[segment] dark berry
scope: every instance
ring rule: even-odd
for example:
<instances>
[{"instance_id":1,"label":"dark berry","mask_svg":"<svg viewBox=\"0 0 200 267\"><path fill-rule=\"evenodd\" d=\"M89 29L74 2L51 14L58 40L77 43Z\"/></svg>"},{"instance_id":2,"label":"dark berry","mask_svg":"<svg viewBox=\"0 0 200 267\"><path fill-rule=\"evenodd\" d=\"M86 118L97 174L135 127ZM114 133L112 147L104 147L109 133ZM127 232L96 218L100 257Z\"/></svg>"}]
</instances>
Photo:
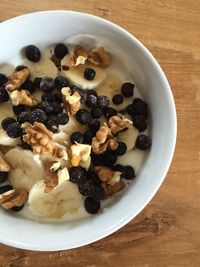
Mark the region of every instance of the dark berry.
<instances>
[{"instance_id":1,"label":"dark berry","mask_svg":"<svg viewBox=\"0 0 200 267\"><path fill-rule=\"evenodd\" d=\"M24 203L23 205L18 207L19 206L15 206L10 209L15 212L20 212L18 211L22 210L23 206L24 208Z\"/></svg>"},{"instance_id":2,"label":"dark berry","mask_svg":"<svg viewBox=\"0 0 200 267\"><path fill-rule=\"evenodd\" d=\"M116 171L118 171L122 173L124 173L125 169L123 165L119 164L116 164L115 167L114 165L112 169Z\"/></svg>"},{"instance_id":3,"label":"dark berry","mask_svg":"<svg viewBox=\"0 0 200 267\"><path fill-rule=\"evenodd\" d=\"M0 74L0 86L3 86L8 80L7 76L1 73Z\"/></svg>"},{"instance_id":4,"label":"dark berry","mask_svg":"<svg viewBox=\"0 0 200 267\"><path fill-rule=\"evenodd\" d=\"M76 184L78 184L82 182L86 179L86 171L83 167L79 166L77 167L71 167L69 171L70 181Z\"/></svg>"},{"instance_id":5,"label":"dark berry","mask_svg":"<svg viewBox=\"0 0 200 267\"><path fill-rule=\"evenodd\" d=\"M40 83L42 79L43 78L37 77L34 79L34 84L36 89L37 87L39 90L40 86Z\"/></svg>"},{"instance_id":6,"label":"dark berry","mask_svg":"<svg viewBox=\"0 0 200 267\"><path fill-rule=\"evenodd\" d=\"M141 99L140 98L136 98L136 100L135 98L132 104L133 109L132 114L132 116L137 115L144 115L146 118L148 114L148 107L146 103Z\"/></svg>"},{"instance_id":7,"label":"dark berry","mask_svg":"<svg viewBox=\"0 0 200 267\"><path fill-rule=\"evenodd\" d=\"M3 119L1 123L2 128L5 130L7 129L8 125L14 122L16 122L16 120L15 119L11 117L6 117L8 118Z\"/></svg>"},{"instance_id":8,"label":"dark berry","mask_svg":"<svg viewBox=\"0 0 200 267\"><path fill-rule=\"evenodd\" d=\"M63 59L65 55L69 54L68 53L68 49L65 44L61 43L60 43L56 45L54 49L54 52L55 56L59 59Z\"/></svg>"},{"instance_id":9,"label":"dark berry","mask_svg":"<svg viewBox=\"0 0 200 267\"><path fill-rule=\"evenodd\" d=\"M20 124L16 122L12 122L14 123L9 124L6 130L7 135L12 138L16 138L21 136L22 134L22 130Z\"/></svg>"},{"instance_id":10,"label":"dark berry","mask_svg":"<svg viewBox=\"0 0 200 267\"><path fill-rule=\"evenodd\" d=\"M31 121L30 120L30 112L24 111L20 113L17 117L17 121L21 124L27 122Z\"/></svg>"},{"instance_id":11,"label":"dark berry","mask_svg":"<svg viewBox=\"0 0 200 267\"><path fill-rule=\"evenodd\" d=\"M126 153L127 149L127 147L125 143L123 142L118 142L118 146L116 150L115 149L115 153L119 156L124 155Z\"/></svg>"},{"instance_id":12,"label":"dark berry","mask_svg":"<svg viewBox=\"0 0 200 267\"><path fill-rule=\"evenodd\" d=\"M88 89L87 91L87 95L93 95L97 97L98 96L96 91L93 89Z\"/></svg>"},{"instance_id":13,"label":"dark berry","mask_svg":"<svg viewBox=\"0 0 200 267\"><path fill-rule=\"evenodd\" d=\"M135 85L129 82L125 82L127 83L122 84L121 88L121 92L124 97L129 97L133 96L134 90Z\"/></svg>"},{"instance_id":14,"label":"dark berry","mask_svg":"<svg viewBox=\"0 0 200 267\"><path fill-rule=\"evenodd\" d=\"M69 84L68 80L64 77L63 76L59 76L55 78L55 85L58 90L61 90L63 87L67 87Z\"/></svg>"},{"instance_id":15,"label":"dark berry","mask_svg":"<svg viewBox=\"0 0 200 267\"><path fill-rule=\"evenodd\" d=\"M110 167L111 167L111 169L117 160L117 154L113 151L109 150L105 152L104 151L103 158L103 162L105 166Z\"/></svg>"},{"instance_id":16,"label":"dark berry","mask_svg":"<svg viewBox=\"0 0 200 267\"><path fill-rule=\"evenodd\" d=\"M30 45L26 47L25 50L25 54L28 59L33 62L38 62L40 60L41 56L40 50L35 46L34 45Z\"/></svg>"},{"instance_id":17,"label":"dark berry","mask_svg":"<svg viewBox=\"0 0 200 267\"><path fill-rule=\"evenodd\" d=\"M145 131L147 127L146 118L144 115L137 115L135 116L134 116L132 120L133 122L134 127L136 128L141 132Z\"/></svg>"},{"instance_id":18,"label":"dark berry","mask_svg":"<svg viewBox=\"0 0 200 267\"><path fill-rule=\"evenodd\" d=\"M2 87L0 89L0 103L7 102L9 101L9 95L6 89Z\"/></svg>"},{"instance_id":19,"label":"dark berry","mask_svg":"<svg viewBox=\"0 0 200 267\"><path fill-rule=\"evenodd\" d=\"M54 120L50 119L46 121L45 120L45 125L47 129L48 129L54 133L56 133L58 129L58 123Z\"/></svg>"},{"instance_id":20,"label":"dark berry","mask_svg":"<svg viewBox=\"0 0 200 267\"><path fill-rule=\"evenodd\" d=\"M96 119L93 119L89 121L88 125L89 129L90 129L95 132L97 132L99 130L100 126L100 121Z\"/></svg>"},{"instance_id":21,"label":"dark berry","mask_svg":"<svg viewBox=\"0 0 200 267\"><path fill-rule=\"evenodd\" d=\"M47 120L47 116L45 112L42 110L38 108L37 108L33 110L32 110L30 114L30 121L31 123L38 122L43 123Z\"/></svg>"},{"instance_id":22,"label":"dark berry","mask_svg":"<svg viewBox=\"0 0 200 267\"><path fill-rule=\"evenodd\" d=\"M150 148L152 143L150 138L148 136L144 135L139 135L136 140L135 146L139 149L142 150L146 150Z\"/></svg>"},{"instance_id":23,"label":"dark berry","mask_svg":"<svg viewBox=\"0 0 200 267\"><path fill-rule=\"evenodd\" d=\"M103 165L103 155L101 154L102 155L97 155L93 153L91 153L91 160L92 164L96 166L101 165Z\"/></svg>"},{"instance_id":24,"label":"dark berry","mask_svg":"<svg viewBox=\"0 0 200 267\"><path fill-rule=\"evenodd\" d=\"M112 101L114 104L119 105L123 103L123 96L121 94L117 94L113 96Z\"/></svg>"},{"instance_id":25,"label":"dark berry","mask_svg":"<svg viewBox=\"0 0 200 267\"><path fill-rule=\"evenodd\" d=\"M50 77L45 76L45 77L42 78L40 82L40 89L44 91L45 92L51 92L55 87L54 79Z\"/></svg>"},{"instance_id":26,"label":"dark berry","mask_svg":"<svg viewBox=\"0 0 200 267\"><path fill-rule=\"evenodd\" d=\"M87 97L86 102L85 100L85 104L89 107L92 108L96 107L97 103L97 97L95 95L89 94Z\"/></svg>"},{"instance_id":27,"label":"dark berry","mask_svg":"<svg viewBox=\"0 0 200 267\"><path fill-rule=\"evenodd\" d=\"M0 184L4 183L7 179L8 178L8 174L10 173L6 172L0 171Z\"/></svg>"},{"instance_id":28,"label":"dark berry","mask_svg":"<svg viewBox=\"0 0 200 267\"><path fill-rule=\"evenodd\" d=\"M16 105L18 106L13 106L13 112L15 115L19 115L21 112L25 111L25 106L23 105Z\"/></svg>"},{"instance_id":29,"label":"dark berry","mask_svg":"<svg viewBox=\"0 0 200 267\"><path fill-rule=\"evenodd\" d=\"M35 90L36 88L34 84L31 80L27 80L22 86L22 89L24 89L28 91L32 94Z\"/></svg>"},{"instance_id":30,"label":"dark berry","mask_svg":"<svg viewBox=\"0 0 200 267\"><path fill-rule=\"evenodd\" d=\"M14 188L10 185L4 185L6 186L1 186L0 189L0 194L2 194L13 189Z\"/></svg>"},{"instance_id":31,"label":"dark berry","mask_svg":"<svg viewBox=\"0 0 200 267\"><path fill-rule=\"evenodd\" d=\"M92 194L91 197L93 200L98 201L103 200L105 197L105 190L100 186L96 189L95 193Z\"/></svg>"},{"instance_id":32,"label":"dark berry","mask_svg":"<svg viewBox=\"0 0 200 267\"><path fill-rule=\"evenodd\" d=\"M62 95L62 94L57 93L53 96L55 97L55 101L59 103L62 103L63 102Z\"/></svg>"},{"instance_id":33,"label":"dark berry","mask_svg":"<svg viewBox=\"0 0 200 267\"><path fill-rule=\"evenodd\" d=\"M135 172L133 167L131 166L124 166L123 177L124 178L127 180L131 180L135 178Z\"/></svg>"},{"instance_id":34,"label":"dark berry","mask_svg":"<svg viewBox=\"0 0 200 267\"><path fill-rule=\"evenodd\" d=\"M54 100L54 95L51 93L46 93L42 94L42 98L41 96L42 101L44 101L53 102Z\"/></svg>"},{"instance_id":35,"label":"dark berry","mask_svg":"<svg viewBox=\"0 0 200 267\"><path fill-rule=\"evenodd\" d=\"M15 69L16 73L18 71L24 70L22 69L28 68L24 65L18 65Z\"/></svg>"},{"instance_id":36,"label":"dark berry","mask_svg":"<svg viewBox=\"0 0 200 267\"><path fill-rule=\"evenodd\" d=\"M130 115L133 116L137 115L134 113L133 104L129 104L126 108L126 112Z\"/></svg>"},{"instance_id":37,"label":"dark berry","mask_svg":"<svg viewBox=\"0 0 200 267\"><path fill-rule=\"evenodd\" d=\"M98 106L102 109L106 108L110 103L109 98L106 96L99 96L97 100Z\"/></svg>"},{"instance_id":38,"label":"dark berry","mask_svg":"<svg viewBox=\"0 0 200 267\"><path fill-rule=\"evenodd\" d=\"M99 201L95 201L93 198L89 197L88 197L85 199L85 203L84 203L86 211L91 214L93 214L98 213L98 212L100 209L100 203Z\"/></svg>"},{"instance_id":39,"label":"dark berry","mask_svg":"<svg viewBox=\"0 0 200 267\"><path fill-rule=\"evenodd\" d=\"M23 138L23 134L20 139L21 139L21 143L20 146L22 149L31 150L32 152L32 146L25 142L24 142Z\"/></svg>"},{"instance_id":40,"label":"dark berry","mask_svg":"<svg viewBox=\"0 0 200 267\"><path fill-rule=\"evenodd\" d=\"M108 107L104 109L103 112L104 116L108 119L113 116L117 115L117 110L111 107Z\"/></svg>"},{"instance_id":41,"label":"dark berry","mask_svg":"<svg viewBox=\"0 0 200 267\"><path fill-rule=\"evenodd\" d=\"M92 179L89 179L85 180L79 183L79 192L84 196L90 196L96 192L96 191L99 187L99 185L97 185Z\"/></svg>"},{"instance_id":42,"label":"dark berry","mask_svg":"<svg viewBox=\"0 0 200 267\"><path fill-rule=\"evenodd\" d=\"M38 108L42 109L45 113L49 115L50 114L52 114L54 110L53 103L46 100L42 102L38 105Z\"/></svg>"},{"instance_id":43,"label":"dark berry","mask_svg":"<svg viewBox=\"0 0 200 267\"><path fill-rule=\"evenodd\" d=\"M84 137L82 133L78 132L74 132L73 134L72 132L70 139L71 143L78 143L82 144L84 140Z\"/></svg>"},{"instance_id":44,"label":"dark berry","mask_svg":"<svg viewBox=\"0 0 200 267\"><path fill-rule=\"evenodd\" d=\"M101 109L97 107L97 108L92 109L90 114L92 114L90 115L94 118L100 118L102 115L103 114Z\"/></svg>"},{"instance_id":45,"label":"dark berry","mask_svg":"<svg viewBox=\"0 0 200 267\"><path fill-rule=\"evenodd\" d=\"M97 173L93 171L89 170L87 173L87 178L93 180L94 183L98 185L102 184L101 183L101 182Z\"/></svg>"},{"instance_id":46,"label":"dark berry","mask_svg":"<svg viewBox=\"0 0 200 267\"><path fill-rule=\"evenodd\" d=\"M94 136L94 132L90 130L87 130L84 134L84 142L83 140L84 144L91 144L92 143L92 139Z\"/></svg>"},{"instance_id":47,"label":"dark berry","mask_svg":"<svg viewBox=\"0 0 200 267\"><path fill-rule=\"evenodd\" d=\"M85 79L90 81L94 80L96 74L95 70L94 70L91 68L86 68L84 72L84 77Z\"/></svg>"},{"instance_id":48,"label":"dark berry","mask_svg":"<svg viewBox=\"0 0 200 267\"><path fill-rule=\"evenodd\" d=\"M79 109L77 113L76 114L76 118L78 122L82 124L86 124L88 123L90 118L90 114L88 110L84 109Z\"/></svg>"},{"instance_id":49,"label":"dark berry","mask_svg":"<svg viewBox=\"0 0 200 267\"><path fill-rule=\"evenodd\" d=\"M68 123L69 119L68 115L65 113L59 113L56 117L57 123L61 125L64 125Z\"/></svg>"},{"instance_id":50,"label":"dark berry","mask_svg":"<svg viewBox=\"0 0 200 267\"><path fill-rule=\"evenodd\" d=\"M63 105L62 107L61 103L55 102L53 104L53 110L55 114L58 114L63 112Z\"/></svg>"}]
</instances>

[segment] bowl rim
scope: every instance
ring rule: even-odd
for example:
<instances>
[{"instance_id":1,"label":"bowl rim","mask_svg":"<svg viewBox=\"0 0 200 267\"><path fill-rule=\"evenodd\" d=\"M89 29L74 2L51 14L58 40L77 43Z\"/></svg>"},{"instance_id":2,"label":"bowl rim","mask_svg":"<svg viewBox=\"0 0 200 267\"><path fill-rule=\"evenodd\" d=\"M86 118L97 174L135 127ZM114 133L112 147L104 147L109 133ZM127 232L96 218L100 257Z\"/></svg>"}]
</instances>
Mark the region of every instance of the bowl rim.
<instances>
[{"instance_id":1,"label":"bowl rim","mask_svg":"<svg viewBox=\"0 0 200 267\"><path fill-rule=\"evenodd\" d=\"M57 244L55 247L49 246L48 243L45 247L38 245L36 248L35 245L31 244L24 243L13 240L2 239L0 240L3 244L18 248L39 251L55 251L69 249L77 248L97 241L115 232L128 223L141 212L154 196L160 187L164 180L168 171L173 158L174 153L176 144L177 134L177 119L175 103L171 89L168 81L164 73L159 64L150 51L133 35L126 30L114 23L110 21L105 19L88 13L76 11L68 10L47 10L41 11L28 13L18 16L12 18L7 20L0 23L0 28L2 24L3 25L11 23L14 21L23 19L24 18L32 16L39 16L42 14L59 14L63 13L68 14L73 14L82 17L88 17L96 20L101 23L106 24L110 26L114 29L129 37L130 41L134 42L138 49L139 49L143 52L159 74L164 84L165 89L167 89L167 93L169 102L171 109L171 113L172 119L171 123L172 127L172 137L171 146L172 148L168 156L168 160L165 164L165 168L161 172L159 181L150 195L143 203L137 211L131 212L125 216L119 222L115 224L106 231L100 232L93 237L85 238L81 243L77 241L75 242L69 247Z\"/></svg>"}]
</instances>

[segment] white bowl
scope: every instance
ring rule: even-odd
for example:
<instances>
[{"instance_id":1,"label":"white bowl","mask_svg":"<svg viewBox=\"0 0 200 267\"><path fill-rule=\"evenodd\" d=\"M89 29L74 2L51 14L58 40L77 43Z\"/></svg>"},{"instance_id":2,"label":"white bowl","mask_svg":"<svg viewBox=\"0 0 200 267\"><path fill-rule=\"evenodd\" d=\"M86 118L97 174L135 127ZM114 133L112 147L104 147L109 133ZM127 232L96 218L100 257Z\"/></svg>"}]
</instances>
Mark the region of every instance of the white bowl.
<instances>
[{"instance_id":1,"label":"white bowl","mask_svg":"<svg viewBox=\"0 0 200 267\"><path fill-rule=\"evenodd\" d=\"M175 106L171 90L167 80L162 70L157 62L151 54L138 40L125 30L110 22L100 18L91 15L69 11L46 11L20 16L7 21L0 24L0 34L1 38L0 47L0 63L6 63L11 57L15 57L19 52L21 48L29 44L35 44L41 46L59 42L74 34L85 33L94 35L97 33L110 40L116 46L130 57L130 63L133 69L134 79L144 98L148 103L150 108L152 121L152 147L146 160L136 180L122 193L120 198L109 208L102 213L78 223L68 223L59 224L41 223L22 218L15 215L11 215L1 209L0 214L1 227L0 228L0 241L5 244L24 249L44 251L52 251L68 249L79 247L96 241L112 233L122 227L136 216L147 204L155 194L163 181L171 162L174 151L176 139L176 115Z\"/></svg>"}]
</instances>

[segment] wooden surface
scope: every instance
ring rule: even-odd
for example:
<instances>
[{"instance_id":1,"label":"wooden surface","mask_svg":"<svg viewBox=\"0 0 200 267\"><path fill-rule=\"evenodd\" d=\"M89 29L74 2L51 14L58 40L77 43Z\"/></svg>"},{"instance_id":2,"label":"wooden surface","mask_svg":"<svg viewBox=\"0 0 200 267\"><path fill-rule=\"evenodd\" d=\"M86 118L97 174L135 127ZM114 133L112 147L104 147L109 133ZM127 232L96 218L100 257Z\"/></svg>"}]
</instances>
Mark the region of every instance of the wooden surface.
<instances>
[{"instance_id":1,"label":"wooden surface","mask_svg":"<svg viewBox=\"0 0 200 267\"><path fill-rule=\"evenodd\" d=\"M200 0L181 0L139 0L135 1L127 0L61 0L57 1L43 0L26 0L16 1L0 0L0 21L29 12L52 9L63 9L76 10L91 13L110 20L125 28L141 40L144 44L154 55L164 70L170 82L176 103L178 118L178 139L174 159L165 181L159 191L148 206L134 220L117 232L102 240L79 249L53 253L45 253L25 251L0 245L0 266L20 267L29 266L57 266L88 267L111 266L118 267L185 266L200 266L200 152L200 13Z\"/></svg>"}]
</instances>

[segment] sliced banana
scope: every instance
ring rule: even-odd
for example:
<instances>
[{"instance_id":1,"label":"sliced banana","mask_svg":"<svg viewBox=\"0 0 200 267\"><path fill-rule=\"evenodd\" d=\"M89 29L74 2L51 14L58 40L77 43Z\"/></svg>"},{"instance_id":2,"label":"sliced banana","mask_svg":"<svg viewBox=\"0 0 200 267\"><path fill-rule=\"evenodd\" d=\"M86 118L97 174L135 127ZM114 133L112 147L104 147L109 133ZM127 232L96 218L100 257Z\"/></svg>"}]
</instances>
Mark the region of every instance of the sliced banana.
<instances>
[{"instance_id":1,"label":"sliced banana","mask_svg":"<svg viewBox=\"0 0 200 267\"><path fill-rule=\"evenodd\" d=\"M53 135L53 141L58 143L62 145L67 145L69 141L69 137L68 134L63 131L59 131L61 132L55 133Z\"/></svg>"},{"instance_id":2,"label":"sliced banana","mask_svg":"<svg viewBox=\"0 0 200 267\"><path fill-rule=\"evenodd\" d=\"M62 218L66 213L70 213L70 214L78 212L79 208L81 207L83 202L82 197L79 192L77 186L69 181L64 182L55 188L55 189L48 193L44 193L45 185L43 181L40 181L34 185L29 194L28 204L30 210L35 216L47 218Z\"/></svg>"},{"instance_id":3,"label":"sliced banana","mask_svg":"<svg viewBox=\"0 0 200 267\"><path fill-rule=\"evenodd\" d=\"M119 132L117 138L118 141L120 142L124 142L127 146L127 151L131 150L135 145L136 140L138 135L138 130L134 127L132 126L125 131Z\"/></svg>"},{"instance_id":4,"label":"sliced banana","mask_svg":"<svg viewBox=\"0 0 200 267\"><path fill-rule=\"evenodd\" d=\"M15 118L15 116L12 109L12 105L9 103L2 103L0 106L0 126L1 128L1 124L2 120L8 117L12 117Z\"/></svg>"},{"instance_id":5,"label":"sliced banana","mask_svg":"<svg viewBox=\"0 0 200 267\"><path fill-rule=\"evenodd\" d=\"M84 65L80 65L75 67L70 67L69 70L64 70L64 68L61 72L63 76L64 76L71 81L70 82L80 88L85 89L92 89L96 88L101 85L105 81L107 74L106 70L102 68L98 67L95 66L89 63L85 63ZM86 68L90 68L94 69L96 73L95 78L91 81L88 80L84 78L84 72ZM71 65L69 61L69 55L68 55L62 60L61 64L65 66L69 66Z\"/></svg>"},{"instance_id":6,"label":"sliced banana","mask_svg":"<svg viewBox=\"0 0 200 267\"><path fill-rule=\"evenodd\" d=\"M6 132L2 129L0 129L0 145L5 146L15 146L20 143L20 138L12 138L8 136Z\"/></svg>"},{"instance_id":7,"label":"sliced banana","mask_svg":"<svg viewBox=\"0 0 200 267\"><path fill-rule=\"evenodd\" d=\"M44 178L43 177L44 170L42 162L39 157L39 155L35 154L28 150L24 150L20 148L14 148L7 152L5 156L8 162L11 164L12 168L9 174L9 180L12 185L14 188L18 188L22 187L28 190L29 191L35 183Z\"/></svg>"}]
</instances>

